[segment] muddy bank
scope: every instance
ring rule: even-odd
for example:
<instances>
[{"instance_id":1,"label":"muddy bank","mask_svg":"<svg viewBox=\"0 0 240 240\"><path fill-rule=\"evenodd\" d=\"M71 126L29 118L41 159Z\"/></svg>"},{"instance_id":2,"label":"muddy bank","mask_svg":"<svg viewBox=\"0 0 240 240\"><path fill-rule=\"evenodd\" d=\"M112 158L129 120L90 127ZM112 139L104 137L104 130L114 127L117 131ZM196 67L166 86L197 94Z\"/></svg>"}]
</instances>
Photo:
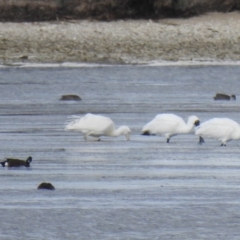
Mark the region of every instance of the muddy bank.
<instances>
[{"instance_id":1,"label":"muddy bank","mask_svg":"<svg viewBox=\"0 0 240 240\"><path fill-rule=\"evenodd\" d=\"M205 60L240 60L240 15L238 12L226 13L213 13L197 17L186 19L166 19L154 21L152 20L130 20L126 21L122 20L109 22L87 21L63 21L32 23L0 23L0 59L1 63L5 64L22 61L27 62L81 62L114 63L139 63L153 61Z\"/></svg>"}]
</instances>

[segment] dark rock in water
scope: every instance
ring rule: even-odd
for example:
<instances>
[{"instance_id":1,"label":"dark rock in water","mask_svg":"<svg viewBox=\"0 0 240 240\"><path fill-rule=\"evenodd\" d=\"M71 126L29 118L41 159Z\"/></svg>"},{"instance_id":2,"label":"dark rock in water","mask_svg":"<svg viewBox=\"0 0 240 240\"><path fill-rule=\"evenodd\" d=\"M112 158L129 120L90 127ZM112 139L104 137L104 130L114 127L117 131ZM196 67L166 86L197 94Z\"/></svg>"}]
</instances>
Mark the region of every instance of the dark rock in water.
<instances>
[{"instance_id":1,"label":"dark rock in water","mask_svg":"<svg viewBox=\"0 0 240 240\"><path fill-rule=\"evenodd\" d=\"M61 99L59 100L68 101L79 101L82 99L77 95L62 95Z\"/></svg>"},{"instance_id":2,"label":"dark rock in water","mask_svg":"<svg viewBox=\"0 0 240 240\"><path fill-rule=\"evenodd\" d=\"M0 163L3 167L20 167L22 166L29 167L31 162L32 162L32 157L30 156L26 159L28 160L24 160L9 158L8 157L5 161L1 162Z\"/></svg>"},{"instance_id":3,"label":"dark rock in water","mask_svg":"<svg viewBox=\"0 0 240 240\"><path fill-rule=\"evenodd\" d=\"M230 95L232 96L229 95L217 93L215 97L214 96L214 100L236 100L236 95Z\"/></svg>"},{"instance_id":4,"label":"dark rock in water","mask_svg":"<svg viewBox=\"0 0 240 240\"><path fill-rule=\"evenodd\" d=\"M44 189L51 190L55 190L55 187L50 183L48 183L44 182L40 184L37 189Z\"/></svg>"}]
</instances>

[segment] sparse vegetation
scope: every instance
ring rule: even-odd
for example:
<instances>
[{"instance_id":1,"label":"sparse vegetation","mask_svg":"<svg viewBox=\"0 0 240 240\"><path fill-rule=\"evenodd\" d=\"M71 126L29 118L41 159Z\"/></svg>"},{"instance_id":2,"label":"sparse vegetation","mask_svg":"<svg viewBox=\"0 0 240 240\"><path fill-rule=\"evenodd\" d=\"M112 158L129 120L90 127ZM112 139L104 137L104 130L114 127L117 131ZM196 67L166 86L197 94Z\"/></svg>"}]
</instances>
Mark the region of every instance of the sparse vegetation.
<instances>
[{"instance_id":1,"label":"sparse vegetation","mask_svg":"<svg viewBox=\"0 0 240 240\"><path fill-rule=\"evenodd\" d=\"M0 21L13 21L17 22L26 21L48 21L60 19L61 20L84 19L104 20L108 21L120 19L159 19L167 17L187 17L202 14L211 11L230 12L228 11L240 10L240 0L0 0Z\"/></svg>"}]
</instances>

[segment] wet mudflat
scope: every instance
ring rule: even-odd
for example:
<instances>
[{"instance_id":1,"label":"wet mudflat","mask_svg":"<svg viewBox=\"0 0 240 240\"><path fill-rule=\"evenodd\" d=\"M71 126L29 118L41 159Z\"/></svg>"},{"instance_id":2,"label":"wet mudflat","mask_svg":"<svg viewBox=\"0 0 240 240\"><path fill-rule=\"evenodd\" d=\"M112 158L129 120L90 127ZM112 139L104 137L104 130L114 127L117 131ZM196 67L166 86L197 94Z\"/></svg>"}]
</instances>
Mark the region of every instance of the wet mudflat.
<instances>
[{"instance_id":1,"label":"wet mudflat","mask_svg":"<svg viewBox=\"0 0 240 240\"><path fill-rule=\"evenodd\" d=\"M29 156L34 157L30 168L10 169L1 167L0 202L0 239L160 239L238 239L240 234L240 203L239 199L240 165L240 142L236 141L229 142L226 147L221 147L217 141L206 139L206 144L199 146L197 137L193 135L177 136L172 138L170 144L166 143L164 137L149 137L140 135L142 127L158 113L169 112L182 116L186 120L189 115L196 115L203 121L215 117L229 117L240 122L239 106L240 70L239 66L162 66L158 67L140 66L116 66L102 67L65 68L0 68L0 134L1 158L14 157L25 159ZM80 134L64 131L64 125L70 115L82 115L89 112L104 115L112 118L116 126L127 125L132 129L131 141L127 142L124 137L114 138L103 137L101 142L85 142ZM214 101L213 96L218 92L237 95L237 101ZM81 96L82 101L60 101L61 95L74 94ZM37 190L37 186L43 181L52 183L57 190Z\"/></svg>"}]
</instances>

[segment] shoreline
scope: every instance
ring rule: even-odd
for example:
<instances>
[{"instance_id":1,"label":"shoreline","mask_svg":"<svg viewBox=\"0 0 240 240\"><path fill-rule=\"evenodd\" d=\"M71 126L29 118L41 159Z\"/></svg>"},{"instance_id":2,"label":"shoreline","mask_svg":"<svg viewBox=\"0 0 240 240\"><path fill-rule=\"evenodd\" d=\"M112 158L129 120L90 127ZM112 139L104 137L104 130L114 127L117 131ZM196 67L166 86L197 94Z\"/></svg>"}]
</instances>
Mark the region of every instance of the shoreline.
<instances>
[{"instance_id":1,"label":"shoreline","mask_svg":"<svg viewBox=\"0 0 240 240\"><path fill-rule=\"evenodd\" d=\"M191 66L240 66L240 61L180 61L176 62L166 61L165 62L161 61L162 62L151 62L143 64L108 64L86 63L74 62L52 63L29 63L17 62L6 64L0 64L0 68L101 68L116 67L114 66L123 67L131 66L142 67L167 67L176 66L180 67Z\"/></svg>"},{"instance_id":2,"label":"shoreline","mask_svg":"<svg viewBox=\"0 0 240 240\"><path fill-rule=\"evenodd\" d=\"M107 22L89 21L84 20L78 21L22 23L0 23L0 64L5 65L35 63L55 64L70 63L123 64L136 64L163 63L169 62L173 63L182 62L231 62L240 61L240 15L237 11L230 13L211 13L204 15L187 19L164 19L156 21L148 20L135 20Z\"/></svg>"}]
</instances>

